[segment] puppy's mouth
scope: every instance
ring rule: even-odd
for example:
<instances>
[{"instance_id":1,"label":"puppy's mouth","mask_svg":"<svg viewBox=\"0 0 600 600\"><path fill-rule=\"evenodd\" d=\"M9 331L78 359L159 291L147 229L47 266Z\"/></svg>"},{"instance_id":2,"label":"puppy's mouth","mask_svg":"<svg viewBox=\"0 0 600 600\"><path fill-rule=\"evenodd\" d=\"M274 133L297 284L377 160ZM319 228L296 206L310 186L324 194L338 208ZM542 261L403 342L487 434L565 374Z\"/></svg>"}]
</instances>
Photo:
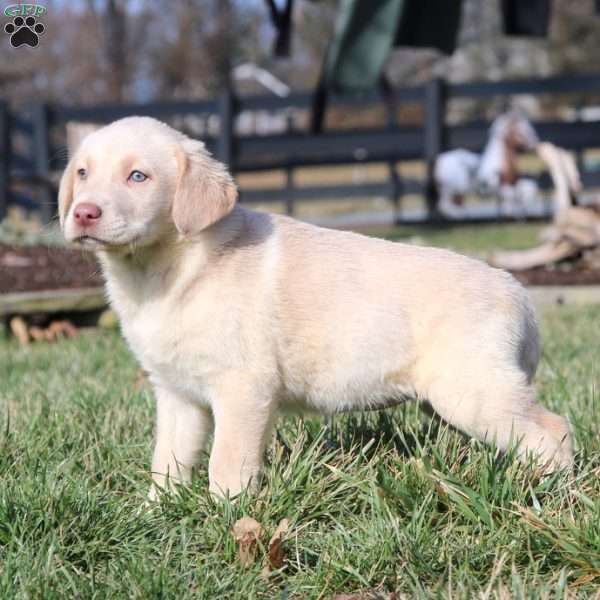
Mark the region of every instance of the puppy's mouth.
<instances>
[{"instance_id":1,"label":"puppy's mouth","mask_svg":"<svg viewBox=\"0 0 600 600\"><path fill-rule=\"evenodd\" d=\"M86 234L77 237L73 241L78 244L94 250L101 250L106 252L127 253L134 253L139 237L137 236L130 240L120 241L112 240L108 240L91 235Z\"/></svg>"},{"instance_id":2,"label":"puppy's mouth","mask_svg":"<svg viewBox=\"0 0 600 600\"><path fill-rule=\"evenodd\" d=\"M74 242L79 244L86 245L97 246L99 245L106 246L113 245L108 241L94 236L86 235L81 235L74 239Z\"/></svg>"}]
</instances>

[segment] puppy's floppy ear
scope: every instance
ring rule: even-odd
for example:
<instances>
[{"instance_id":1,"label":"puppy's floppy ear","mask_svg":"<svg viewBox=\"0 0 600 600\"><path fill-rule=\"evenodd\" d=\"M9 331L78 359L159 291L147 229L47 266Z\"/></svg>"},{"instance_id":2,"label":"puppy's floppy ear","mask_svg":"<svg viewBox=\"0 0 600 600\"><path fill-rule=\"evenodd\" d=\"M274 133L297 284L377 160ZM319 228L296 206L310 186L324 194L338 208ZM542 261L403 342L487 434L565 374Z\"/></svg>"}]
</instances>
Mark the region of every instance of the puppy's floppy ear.
<instances>
[{"instance_id":1,"label":"puppy's floppy ear","mask_svg":"<svg viewBox=\"0 0 600 600\"><path fill-rule=\"evenodd\" d=\"M210 156L202 142L186 138L176 148L176 153L178 168L178 181L172 207L172 217L177 230L184 235L197 233L213 224L228 214L233 208L237 199L237 189L225 166Z\"/></svg>"},{"instance_id":2,"label":"puppy's floppy ear","mask_svg":"<svg viewBox=\"0 0 600 600\"><path fill-rule=\"evenodd\" d=\"M59 187L58 198L59 219L61 227L63 227L65 219L73 200L74 176L74 164L72 159L68 164L61 178Z\"/></svg>"}]
</instances>

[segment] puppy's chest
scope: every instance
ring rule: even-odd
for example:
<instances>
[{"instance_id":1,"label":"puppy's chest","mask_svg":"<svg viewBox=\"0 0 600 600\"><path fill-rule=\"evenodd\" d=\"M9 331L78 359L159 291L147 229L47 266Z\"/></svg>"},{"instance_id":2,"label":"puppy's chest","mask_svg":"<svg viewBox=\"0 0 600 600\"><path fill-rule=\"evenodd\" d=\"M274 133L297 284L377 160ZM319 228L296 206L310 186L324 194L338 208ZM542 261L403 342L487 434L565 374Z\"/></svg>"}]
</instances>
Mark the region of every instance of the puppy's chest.
<instances>
[{"instance_id":1,"label":"puppy's chest","mask_svg":"<svg viewBox=\"0 0 600 600\"><path fill-rule=\"evenodd\" d=\"M180 307L160 302L147 302L123 318L123 332L131 348L144 369L171 387L197 389L202 386L219 367L220 359L218 346L214 342L215 321L218 317L209 318L203 312L202 307L197 305L193 315Z\"/></svg>"}]
</instances>

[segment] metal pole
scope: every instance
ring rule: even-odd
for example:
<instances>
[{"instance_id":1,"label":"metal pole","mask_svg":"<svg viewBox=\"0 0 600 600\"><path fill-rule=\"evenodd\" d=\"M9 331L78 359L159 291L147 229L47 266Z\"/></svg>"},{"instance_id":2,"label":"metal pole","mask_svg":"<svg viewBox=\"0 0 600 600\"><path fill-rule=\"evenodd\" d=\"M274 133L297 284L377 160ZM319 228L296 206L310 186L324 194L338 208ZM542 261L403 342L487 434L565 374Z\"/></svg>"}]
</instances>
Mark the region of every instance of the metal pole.
<instances>
[{"instance_id":1,"label":"metal pole","mask_svg":"<svg viewBox=\"0 0 600 600\"><path fill-rule=\"evenodd\" d=\"M219 159L233 170L234 166L234 133L235 101L231 88L228 87L220 96L219 103L220 128L217 149L217 154Z\"/></svg>"},{"instance_id":2,"label":"metal pole","mask_svg":"<svg viewBox=\"0 0 600 600\"><path fill-rule=\"evenodd\" d=\"M293 167L288 165L286 168L286 214L293 217L294 211L294 171ZM286 116L286 128L288 133L292 132L294 128L293 116L289 112Z\"/></svg>"},{"instance_id":3,"label":"metal pole","mask_svg":"<svg viewBox=\"0 0 600 600\"><path fill-rule=\"evenodd\" d=\"M434 78L427 84L425 92L425 137L424 141L426 166L427 170L425 190L428 216L429 220L439 220L441 216L438 206L438 194L434 178L435 163L439 154L444 150L444 143L445 113L446 95L445 82L440 78Z\"/></svg>"}]
</instances>

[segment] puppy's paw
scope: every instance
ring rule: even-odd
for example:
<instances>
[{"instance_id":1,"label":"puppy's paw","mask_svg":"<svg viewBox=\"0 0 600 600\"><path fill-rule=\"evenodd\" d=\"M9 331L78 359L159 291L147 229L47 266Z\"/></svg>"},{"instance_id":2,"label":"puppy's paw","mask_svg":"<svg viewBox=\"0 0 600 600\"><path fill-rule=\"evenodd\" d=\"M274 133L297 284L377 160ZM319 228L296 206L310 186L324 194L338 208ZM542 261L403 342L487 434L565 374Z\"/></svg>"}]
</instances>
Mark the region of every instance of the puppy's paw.
<instances>
[{"instance_id":1,"label":"puppy's paw","mask_svg":"<svg viewBox=\"0 0 600 600\"><path fill-rule=\"evenodd\" d=\"M253 493L258 491L260 487L261 473L257 467L252 469L246 469L240 474L233 475L229 473L223 474L219 477L210 477L209 491L215 498L224 499L233 499L240 495L242 492L247 491Z\"/></svg>"}]
</instances>

